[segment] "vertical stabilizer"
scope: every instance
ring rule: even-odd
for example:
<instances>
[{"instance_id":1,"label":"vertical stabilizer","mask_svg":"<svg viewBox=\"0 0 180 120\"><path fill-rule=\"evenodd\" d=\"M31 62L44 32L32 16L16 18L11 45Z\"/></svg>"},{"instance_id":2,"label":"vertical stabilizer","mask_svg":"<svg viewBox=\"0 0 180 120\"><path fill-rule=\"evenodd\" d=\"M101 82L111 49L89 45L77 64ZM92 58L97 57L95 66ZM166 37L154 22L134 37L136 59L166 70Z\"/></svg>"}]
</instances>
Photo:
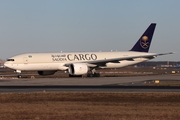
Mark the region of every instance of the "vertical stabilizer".
<instances>
[{"instance_id":1,"label":"vertical stabilizer","mask_svg":"<svg viewBox=\"0 0 180 120\"><path fill-rule=\"evenodd\" d=\"M151 44L151 42L154 32L156 25L156 23L151 23L151 24L146 30L136 43L130 51L144 52L148 52Z\"/></svg>"}]
</instances>

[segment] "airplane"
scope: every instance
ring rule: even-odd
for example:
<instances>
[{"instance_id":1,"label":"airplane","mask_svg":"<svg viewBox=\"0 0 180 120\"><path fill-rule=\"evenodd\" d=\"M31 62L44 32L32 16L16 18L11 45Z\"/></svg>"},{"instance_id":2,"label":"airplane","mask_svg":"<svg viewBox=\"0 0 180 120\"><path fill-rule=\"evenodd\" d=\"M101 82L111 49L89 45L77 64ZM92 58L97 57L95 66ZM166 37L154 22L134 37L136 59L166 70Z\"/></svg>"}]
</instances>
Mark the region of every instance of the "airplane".
<instances>
[{"instance_id":1,"label":"airplane","mask_svg":"<svg viewBox=\"0 0 180 120\"><path fill-rule=\"evenodd\" d=\"M152 39L156 25L156 23L151 23L144 33L143 34L132 48L128 51L122 51L100 52L71 52L49 53L29 53L17 55L13 57L7 59L7 60L4 65L9 68L13 69L19 74L18 77L22 77L20 73L22 72L20 71L37 71L38 74L43 76L44 75L52 75L56 72L60 70L63 70L69 73L69 77L81 76L85 74L89 77L100 76L100 74L95 72L97 69L110 68L119 68L147 61L155 58L158 56L164 55L173 54L173 52L163 53L160 54L156 53L150 53L148 52L151 44Z\"/></svg>"}]
</instances>

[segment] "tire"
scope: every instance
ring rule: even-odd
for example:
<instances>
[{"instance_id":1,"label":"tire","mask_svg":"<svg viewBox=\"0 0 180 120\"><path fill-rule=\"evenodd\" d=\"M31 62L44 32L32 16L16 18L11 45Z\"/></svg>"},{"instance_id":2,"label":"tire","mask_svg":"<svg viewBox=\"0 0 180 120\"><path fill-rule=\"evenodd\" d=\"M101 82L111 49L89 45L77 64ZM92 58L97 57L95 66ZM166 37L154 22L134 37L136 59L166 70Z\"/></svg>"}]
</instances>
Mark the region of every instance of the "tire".
<instances>
[{"instance_id":1,"label":"tire","mask_svg":"<svg viewBox=\"0 0 180 120\"><path fill-rule=\"evenodd\" d=\"M22 78L22 76L20 75L17 76L18 78Z\"/></svg>"},{"instance_id":2,"label":"tire","mask_svg":"<svg viewBox=\"0 0 180 120\"><path fill-rule=\"evenodd\" d=\"M95 73L93 74L87 74L87 77L100 77L100 73Z\"/></svg>"}]
</instances>

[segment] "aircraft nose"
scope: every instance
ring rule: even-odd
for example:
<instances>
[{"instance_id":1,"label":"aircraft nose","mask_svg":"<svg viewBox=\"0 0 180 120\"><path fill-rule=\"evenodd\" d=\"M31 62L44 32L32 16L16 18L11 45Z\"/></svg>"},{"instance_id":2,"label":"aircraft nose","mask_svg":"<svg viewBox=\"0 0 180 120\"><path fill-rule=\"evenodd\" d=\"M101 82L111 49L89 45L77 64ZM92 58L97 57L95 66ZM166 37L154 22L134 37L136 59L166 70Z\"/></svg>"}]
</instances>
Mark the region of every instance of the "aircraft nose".
<instances>
[{"instance_id":1,"label":"aircraft nose","mask_svg":"<svg viewBox=\"0 0 180 120\"><path fill-rule=\"evenodd\" d=\"M5 62L4 65L5 67L9 67L9 63L7 62Z\"/></svg>"}]
</instances>

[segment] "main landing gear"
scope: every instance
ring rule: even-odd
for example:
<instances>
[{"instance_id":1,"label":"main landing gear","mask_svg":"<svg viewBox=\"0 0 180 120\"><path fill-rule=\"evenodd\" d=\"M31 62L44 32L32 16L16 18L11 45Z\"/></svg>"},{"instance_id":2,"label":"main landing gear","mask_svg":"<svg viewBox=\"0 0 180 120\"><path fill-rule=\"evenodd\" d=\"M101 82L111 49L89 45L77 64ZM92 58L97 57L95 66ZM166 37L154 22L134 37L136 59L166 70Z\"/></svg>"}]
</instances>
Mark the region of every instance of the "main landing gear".
<instances>
[{"instance_id":1,"label":"main landing gear","mask_svg":"<svg viewBox=\"0 0 180 120\"><path fill-rule=\"evenodd\" d=\"M100 73L97 73L95 69L93 69L89 71L88 70L87 77L100 77Z\"/></svg>"}]
</instances>

